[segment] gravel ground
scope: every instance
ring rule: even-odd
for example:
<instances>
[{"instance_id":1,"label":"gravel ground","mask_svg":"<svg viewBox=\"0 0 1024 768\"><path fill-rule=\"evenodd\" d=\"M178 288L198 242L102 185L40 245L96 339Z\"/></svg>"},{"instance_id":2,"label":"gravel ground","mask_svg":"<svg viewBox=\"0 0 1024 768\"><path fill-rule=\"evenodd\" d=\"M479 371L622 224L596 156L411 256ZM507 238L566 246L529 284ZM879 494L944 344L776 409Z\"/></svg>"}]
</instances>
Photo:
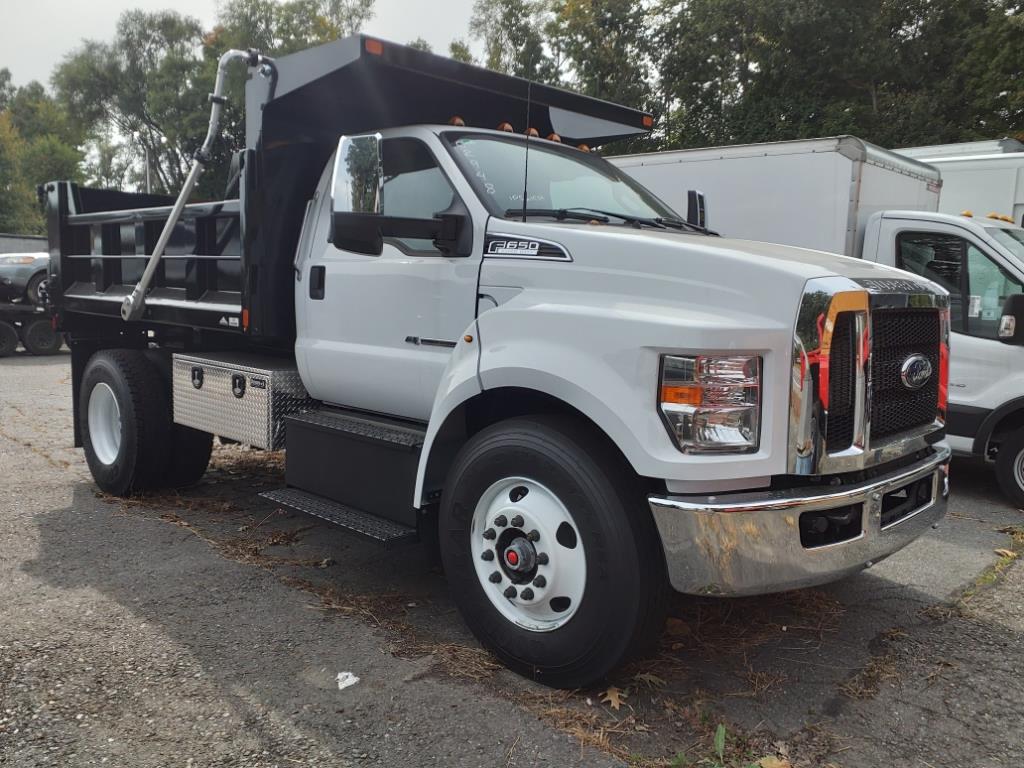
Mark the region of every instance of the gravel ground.
<instances>
[{"instance_id":1,"label":"gravel ground","mask_svg":"<svg viewBox=\"0 0 1024 768\"><path fill-rule=\"evenodd\" d=\"M432 766L686 765L712 756L711 735L719 723L727 726L726 764L739 766L768 755L815 766L1007 766L1024 764L1024 713L1018 682L1024 678L1024 569L993 550L1018 547L1004 529L1024 525L1024 515L1002 503L986 468L956 463L951 514L940 529L869 571L828 588L746 600L718 601L677 597L659 657L620 672L610 683L627 695L618 711L602 702L604 691L552 692L499 669L465 631L447 596L447 585L419 546L387 553L312 519L282 512L255 495L281 482L281 458L233 448L220 448L203 483L186 493L124 502L97 494L79 451L71 448L69 362L67 354L48 359L20 355L0 362L0 642L0 766L342 766L370 764ZM339 690L337 674L357 674L358 684Z\"/></svg>"}]
</instances>

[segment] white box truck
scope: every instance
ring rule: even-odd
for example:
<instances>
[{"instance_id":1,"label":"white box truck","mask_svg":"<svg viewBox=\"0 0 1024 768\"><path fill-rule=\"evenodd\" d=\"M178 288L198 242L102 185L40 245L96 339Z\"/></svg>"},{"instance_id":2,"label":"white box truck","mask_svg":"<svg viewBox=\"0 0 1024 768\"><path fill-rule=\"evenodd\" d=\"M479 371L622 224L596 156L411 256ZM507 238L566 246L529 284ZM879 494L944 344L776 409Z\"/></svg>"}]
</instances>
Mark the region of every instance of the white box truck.
<instances>
[{"instance_id":1,"label":"white box truck","mask_svg":"<svg viewBox=\"0 0 1024 768\"><path fill-rule=\"evenodd\" d=\"M188 186L177 201L54 182L46 185L53 299L60 326L71 339L75 432L97 485L115 494L197 482L206 468L213 433L286 452L285 487L268 493L271 500L392 546L420 537L438 544L455 603L478 638L512 668L549 684L574 687L594 682L623 660L656 645L670 587L686 593L741 595L791 589L841 578L888 556L930 529L946 510L949 448L944 439L949 296L939 286L886 267L812 251L715 237L683 218L620 170L584 148L646 132L653 118L637 111L359 35L271 61L255 54L228 52L251 65L246 92L246 148L238 155L239 178L224 201L186 205ZM224 93L214 88L211 137Z\"/></svg>"},{"instance_id":2,"label":"white box truck","mask_svg":"<svg viewBox=\"0 0 1024 768\"><path fill-rule=\"evenodd\" d=\"M727 236L824 249L905 270L940 284L950 292L953 339L947 432L955 452L980 456L994 463L1002 490L1018 505L1024 506L1024 351L1011 343L1014 333L1005 310L1020 298L1024 281L1024 229L1003 220L935 213L947 191L936 168L848 136L831 138L623 156L609 159L670 204L680 205L690 189L706 193L709 226Z\"/></svg>"},{"instance_id":3,"label":"white box truck","mask_svg":"<svg viewBox=\"0 0 1024 768\"><path fill-rule=\"evenodd\" d=\"M1024 143L1010 139L997 142L984 142L903 149L895 151L933 166L941 172L943 187L939 207L940 212L958 214L969 211L976 217L1007 217L1020 226L1024 226Z\"/></svg>"}]
</instances>

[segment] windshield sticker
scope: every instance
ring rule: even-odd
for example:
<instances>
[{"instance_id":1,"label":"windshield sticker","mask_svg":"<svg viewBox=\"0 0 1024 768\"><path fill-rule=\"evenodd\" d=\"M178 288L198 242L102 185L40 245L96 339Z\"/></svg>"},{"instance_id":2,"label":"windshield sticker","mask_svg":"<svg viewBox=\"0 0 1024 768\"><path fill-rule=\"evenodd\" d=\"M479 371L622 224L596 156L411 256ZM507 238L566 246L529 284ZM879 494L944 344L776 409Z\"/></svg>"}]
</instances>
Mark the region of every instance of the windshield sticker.
<instances>
[{"instance_id":1,"label":"windshield sticker","mask_svg":"<svg viewBox=\"0 0 1024 768\"><path fill-rule=\"evenodd\" d=\"M485 256L490 258L531 259L571 261L572 259L563 247L554 242L534 239L527 239L514 236L494 233L487 236L485 240Z\"/></svg>"}]
</instances>

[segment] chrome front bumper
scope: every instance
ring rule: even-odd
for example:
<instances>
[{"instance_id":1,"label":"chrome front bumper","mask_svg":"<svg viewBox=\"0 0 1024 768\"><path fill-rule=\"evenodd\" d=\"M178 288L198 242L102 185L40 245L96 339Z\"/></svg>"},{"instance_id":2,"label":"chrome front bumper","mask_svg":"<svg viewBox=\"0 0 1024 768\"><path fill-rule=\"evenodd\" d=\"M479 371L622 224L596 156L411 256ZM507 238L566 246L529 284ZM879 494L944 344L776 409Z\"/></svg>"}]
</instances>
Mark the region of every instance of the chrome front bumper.
<instances>
[{"instance_id":1,"label":"chrome front bumper","mask_svg":"<svg viewBox=\"0 0 1024 768\"><path fill-rule=\"evenodd\" d=\"M662 540L672 586L682 593L733 596L762 594L823 584L856 572L896 552L926 532L945 514L948 495L948 464L951 452L946 445L935 446L933 454L910 466L865 482L847 486L741 493L712 496L651 496L648 500ZM863 504L861 534L845 541L807 549L801 543L799 520L802 513L844 508ZM883 528L881 523L883 496L931 475L933 481L930 501Z\"/></svg>"}]
</instances>

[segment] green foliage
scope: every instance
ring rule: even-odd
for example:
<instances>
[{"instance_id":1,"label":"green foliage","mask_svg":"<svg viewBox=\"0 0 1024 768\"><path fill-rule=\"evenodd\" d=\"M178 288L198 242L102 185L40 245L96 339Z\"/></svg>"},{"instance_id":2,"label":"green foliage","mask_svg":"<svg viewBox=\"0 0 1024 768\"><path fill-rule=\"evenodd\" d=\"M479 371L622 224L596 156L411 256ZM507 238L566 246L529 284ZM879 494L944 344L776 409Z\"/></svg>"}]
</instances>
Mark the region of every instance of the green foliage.
<instances>
[{"instance_id":1,"label":"green foliage","mask_svg":"<svg viewBox=\"0 0 1024 768\"><path fill-rule=\"evenodd\" d=\"M454 60L470 64L477 64L477 63L467 43L459 38L451 42L449 46L449 56Z\"/></svg>"},{"instance_id":2,"label":"green foliage","mask_svg":"<svg viewBox=\"0 0 1024 768\"><path fill-rule=\"evenodd\" d=\"M428 41L421 37L418 37L406 44L411 48L427 52L432 52L433 50Z\"/></svg>"},{"instance_id":3,"label":"green foliage","mask_svg":"<svg viewBox=\"0 0 1024 768\"><path fill-rule=\"evenodd\" d=\"M558 64L545 48L544 32L552 17L546 0L475 0L469 24L470 35L484 42L484 65L493 70L538 81L557 83L559 79Z\"/></svg>"}]
</instances>

